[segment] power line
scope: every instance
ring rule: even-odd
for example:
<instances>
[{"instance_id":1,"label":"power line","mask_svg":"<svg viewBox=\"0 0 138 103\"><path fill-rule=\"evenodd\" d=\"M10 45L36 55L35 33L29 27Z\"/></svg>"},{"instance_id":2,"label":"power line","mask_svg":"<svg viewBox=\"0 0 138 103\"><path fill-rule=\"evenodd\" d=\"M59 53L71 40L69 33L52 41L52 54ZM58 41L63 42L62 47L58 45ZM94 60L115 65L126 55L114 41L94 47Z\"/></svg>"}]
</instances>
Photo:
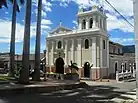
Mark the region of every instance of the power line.
<instances>
[{"instance_id":1,"label":"power line","mask_svg":"<svg viewBox=\"0 0 138 103\"><path fill-rule=\"evenodd\" d=\"M129 22L117 9L107 0L105 0L117 13L127 22L130 26L134 27L134 25Z\"/></svg>"},{"instance_id":2,"label":"power line","mask_svg":"<svg viewBox=\"0 0 138 103\"><path fill-rule=\"evenodd\" d=\"M115 10L115 12L116 12L129 24L133 29L134 27L134 25L129 22L117 9L107 0L105 0L105 1L109 6ZM119 41L122 41L121 37ZM110 34L110 36L111 36L111 35ZM134 39L134 38L133 37L133 39ZM104 1L104 0L103 0L103 1Z\"/></svg>"}]
</instances>

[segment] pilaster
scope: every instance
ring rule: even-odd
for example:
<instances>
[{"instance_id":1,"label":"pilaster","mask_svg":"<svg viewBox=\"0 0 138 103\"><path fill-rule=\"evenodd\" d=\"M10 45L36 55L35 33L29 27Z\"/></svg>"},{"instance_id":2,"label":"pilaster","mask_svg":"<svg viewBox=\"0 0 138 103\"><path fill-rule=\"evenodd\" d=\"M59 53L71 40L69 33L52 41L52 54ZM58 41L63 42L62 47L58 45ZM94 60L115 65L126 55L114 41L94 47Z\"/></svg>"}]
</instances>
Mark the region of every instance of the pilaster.
<instances>
[{"instance_id":1,"label":"pilaster","mask_svg":"<svg viewBox=\"0 0 138 103\"><path fill-rule=\"evenodd\" d=\"M102 17L98 16L98 20L97 27L100 28L100 18Z\"/></svg>"},{"instance_id":2,"label":"pilaster","mask_svg":"<svg viewBox=\"0 0 138 103\"><path fill-rule=\"evenodd\" d=\"M77 56L77 63L80 68L81 66L81 39L79 39L81 38L77 39L78 42L77 53L78 51Z\"/></svg>"},{"instance_id":3,"label":"pilaster","mask_svg":"<svg viewBox=\"0 0 138 103\"><path fill-rule=\"evenodd\" d=\"M107 39L106 48L107 46L107 68L109 68L109 39Z\"/></svg>"},{"instance_id":4,"label":"pilaster","mask_svg":"<svg viewBox=\"0 0 138 103\"><path fill-rule=\"evenodd\" d=\"M101 36L100 41L100 66L102 69L103 65L103 40Z\"/></svg>"},{"instance_id":5,"label":"pilaster","mask_svg":"<svg viewBox=\"0 0 138 103\"><path fill-rule=\"evenodd\" d=\"M47 43L46 50L46 65L49 65L49 43L47 41L46 45Z\"/></svg>"},{"instance_id":6,"label":"pilaster","mask_svg":"<svg viewBox=\"0 0 138 103\"><path fill-rule=\"evenodd\" d=\"M92 37L92 59L93 67L96 67L96 37Z\"/></svg>"},{"instance_id":7,"label":"pilaster","mask_svg":"<svg viewBox=\"0 0 138 103\"><path fill-rule=\"evenodd\" d=\"M87 16L86 21L86 29L89 29L89 18Z\"/></svg>"},{"instance_id":8,"label":"pilaster","mask_svg":"<svg viewBox=\"0 0 138 103\"><path fill-rule=\"evenodd\" d=\"M68 40L65 40L65 65L67 65L68 59L68 53L67 55L68 47Z\"/></svg>"},{"instance_id":9,"label":"pilaster","mask_svg":"<svg viewBox=\"0 0 138 103\"><path fill-rule=\"evenodd\" d=\"M79 18L78 21L80 22L78 24L79 30L82 30L82 19Z\"/></svg>"},{"instance_id":10,"label":"pilaster","mask_svg":"<svg viewBox=\"0 0 138 103\"><path fill-rule=\"evenodd\" d=\"M53 59L54 47L54 42L52 40L51 44L52 48L51 46L51 64L53 67L54 64L53 63L54 57Z\"/></svg>"},{"instance_id":11,"label":"pilaster","mask_svg":"<svg viewBox=\"0 0 138 103\"><path fill-rule=\"evenodd\" d=\"M93 28L97 27L96 26L96 16L93 16Z\"/></svg>"},{"instance_id":12,"label":"pilaster","mask_svg":"<svg viewBox=\"0 0 138 103\"><path fill-rule=\"evenodd\" d=\"M74 39L72 39L72 43L71 54L71 59L74 63Z\"/></svg>"}]
</instances>

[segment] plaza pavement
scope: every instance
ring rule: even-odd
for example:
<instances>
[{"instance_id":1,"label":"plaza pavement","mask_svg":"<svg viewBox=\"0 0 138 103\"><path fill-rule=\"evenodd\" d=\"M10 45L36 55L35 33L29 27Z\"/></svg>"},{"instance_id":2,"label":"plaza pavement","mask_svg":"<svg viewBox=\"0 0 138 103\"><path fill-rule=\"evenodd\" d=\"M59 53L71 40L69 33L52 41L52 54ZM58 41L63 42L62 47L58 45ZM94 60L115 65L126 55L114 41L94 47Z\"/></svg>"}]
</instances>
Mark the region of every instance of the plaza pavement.
<instances>
[{"instance_id":1,"label":"plaza pavement","mask_svg":"<svg viewBox=\"0 0 138 103\"><path fill-rule=\"evenodd\" d=\"M121 103L134 103L132 102L121 102L122 100L126 100L133 101L133 100L135 96L135 89L134 91L135 86L133 84L135 83L128 83L128 87L127 88L126 84L120 83L121 84L117 83L98 82L86 81L89 85L89 87L87 88L79 88L68 90L63 90L50 92L40 93L27 94L21 93L23 94L8 95L4 96L0 96L0 103ZM123 89L123 85L125 85L125 89Z\"/></svg>"},{"instance_id":2,"label":"plaza pavement","mask_svg":"<svg viewBox=\"0 0 138 103\"><path fill-rule=\"evenodd\" d=\"M136 86L135 81L131 82L121 82L117 83L116 81L105 82L101 82L81 80L82 83L86 82L89 86L84 85L79 87L75 86L70 86L75 84L77 85L80 83L78 82L69 81L53 80L47 80L49 81L39 83L39 82L28 85L18 85L13 83L9 84L0 85L0 103L32 103L30 102L37 103L119 103L125 100L134 101L136 96L136 92L135 90ZM61 85L66 85L65 88ZM5 90L8 93L4 94ZM53 89L53 87L55 88L55 86L57 87L56 89ZM13 90L11 94L10 93L11 90ZM15 90L17 91L13 93L14 90L15 91ZM26 88L27 89L22 89L22 88ZM38 89L39 91L39 92L37 91ZM29 89L32 88L34 89ZM46 88L48 89L43 89ZM68 90L63 90L66 89Z\"/></svg>"},{"instance_id":3,"label":"plaza pavement","mask_svg":"<svg viewBox=\"0 0 138 103\"><path fill-rule=\"evenodd\" d=\"M119 103L123 101L132 101L134 101L130 103L133 103L136 99L136 83L135 81L129 82L117 82L113 80L112 82L112 80L109 82L103 82L91 81L87 81L83 80L83 82L85 82L91 87L89 88L93 88L93 90L97 97L100 95L100 96L106 98L102 100L103 102L103 100L107 102L112 101L111 103L114 102L112 103L116 102L114 103ZM128 103L130 102L126 102ZM106 99L107 98L109 99Z\"/></svg>"}]
</instances>

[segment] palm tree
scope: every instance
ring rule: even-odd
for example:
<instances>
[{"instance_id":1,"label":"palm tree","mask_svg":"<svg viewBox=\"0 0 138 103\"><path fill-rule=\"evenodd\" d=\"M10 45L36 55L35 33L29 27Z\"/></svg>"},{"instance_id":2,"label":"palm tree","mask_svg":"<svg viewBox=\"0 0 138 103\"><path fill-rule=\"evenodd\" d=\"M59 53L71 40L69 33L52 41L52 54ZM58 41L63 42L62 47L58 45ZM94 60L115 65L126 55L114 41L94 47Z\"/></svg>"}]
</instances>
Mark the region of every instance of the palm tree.
<instances>
[{"instance_id":1,"label":"palm tree","mask_svg":"<svg viewBox=\"0 0 138 103\"><path fill-rule=\"evenodd\" d=\"M7 3L7 1L5 0L0 0L0 9L1 9L3 5L7 8L8 8Z\"/></svg>"},{"instance_id":2,"label":"palm tree","mask_svg":"<svg viewBox=\"0 0 138 103\"><path fill-rule=\"evenodd\" d=\"M9 76L12 76L13 78L14 74L14 63L15 59L14 61L15 55L15 38L16 24L16 11L20 12L19 11L19 7L17 3L17 0L11 0L9 1L13 3L13 6L12 19L11 33L10 49L10 71ZM24 0L20 0L20 3L23 4L24 4Z\"/></svg>"},{"instance_id":3,"label":"palm tree","mask_svg":"<svg viewBox=\"0 0 138 103\"><path fill-rule=\"evenodd\" d=\"M35 51L35 66L33 80L38 81L40 81L40 44L41 30L41 16L42 4L42 0L39 0L38 3L38 9L37 22L36 38Z\"/></svg>"},{"instance_id":4,"label":"palm tree","mask_svg":"<svg viewBox=\"0 0 138 103\"><path fill-rule=\"evenodd\" d=\"M20 12L19 11L19 7L17 3L17 0L9 0L13 5L12 20L11 36L10 47L10 71L9 75L12 76L14 76L14 64L15 50L15 38L16 24L16 11ZM7 0L1 0L0 3L0 9L2 6L3 5L8 8L7 4ZM24 4L24 0L20 0L20 3L23 4Z\"/></svg>"},{"instance_id":5,"label":"palm tree","mask_svg":"<svg viewBox=\"0 0 138 103\"><path fill-rule=\"evenodd\" d=\"M29 82L29 62L30 48L30 28L31 18L31 14L32 0L26 0L26 11L25 22L24 37L23 52L22 64L22 68L20 74L19 82L23 84L28 84Z\"/></svg>"}]
</instances>

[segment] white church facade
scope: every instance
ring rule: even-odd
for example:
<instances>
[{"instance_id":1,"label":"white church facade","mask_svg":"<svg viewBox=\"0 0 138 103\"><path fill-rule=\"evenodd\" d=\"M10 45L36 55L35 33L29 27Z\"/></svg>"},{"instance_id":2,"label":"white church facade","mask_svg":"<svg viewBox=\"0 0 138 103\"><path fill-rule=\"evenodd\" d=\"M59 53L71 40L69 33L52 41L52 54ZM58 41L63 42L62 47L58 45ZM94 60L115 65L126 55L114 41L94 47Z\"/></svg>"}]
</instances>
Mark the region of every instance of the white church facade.
<instances>
[{"instance_id":1,"label":"white church facade","mask_svg":"<svg viewBox=\"0 0 138 103\"><path fill-rule=\"evenodd\" d=\"M78 72L78 73L80 77L86 77L91 79L94 80L102 78L107 77L111 74L116 72L116 70L120 68L121 63L125 61L126 62L128 67L129 67L129 62L134 63L134 57L126 56L124 59L124 55L117 55L119 51L119 54L123 53L122 52L122 46L116 43L116 44L109 41L109 37L107 31L107 17L102 10L100 10L97 6L93 6L91 10L89 11L83 11L83 9L79 10L78 14L77 15L78 23L78 27L76 30L72 30L63 26L62 26L61 22L60 24L56 29L49 33L46 39L47 48L46 57L46 67L48 72L66 73L70 73L70 68L69 70L68 65L70 65L70 61L76 63L80 70L76 71L74 69L74 72ZM114 55L110 52L116 52L116 48L112 49L113 46L117 47L117 54L115 55ZM93 66L90 69L87 68L87 64L88 63ZM114 57L114 58L111 57L115 56ZM60 64L61 62L62 66Z\"/></svg>"}]
</instances>

